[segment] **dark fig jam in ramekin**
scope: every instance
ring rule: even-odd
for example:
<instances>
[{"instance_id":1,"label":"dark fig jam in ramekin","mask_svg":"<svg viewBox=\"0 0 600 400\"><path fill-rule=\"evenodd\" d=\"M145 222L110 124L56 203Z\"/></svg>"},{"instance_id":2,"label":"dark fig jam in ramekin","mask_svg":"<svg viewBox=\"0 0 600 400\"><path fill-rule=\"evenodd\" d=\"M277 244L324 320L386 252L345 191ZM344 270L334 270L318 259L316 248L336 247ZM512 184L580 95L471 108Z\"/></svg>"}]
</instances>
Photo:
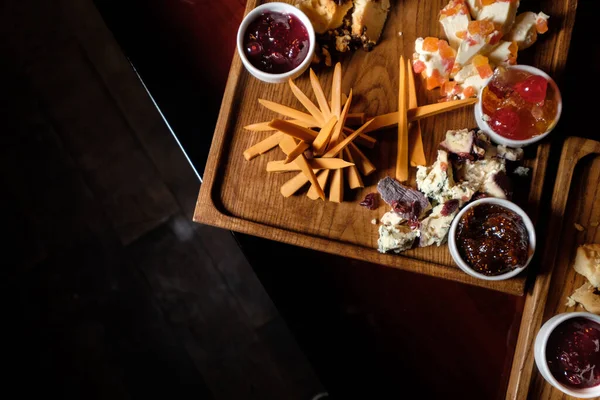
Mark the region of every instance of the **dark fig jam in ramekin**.
<instances>
[{"instance_id":1,"label":"dark fig jam in ramekin","mask_svg":"<svg viewBox=\"0 0 600 400\"><path fill-rule=\"evenodd\" d=\"M461 257L473 270L488 276L500 275L526 265L530 255L528 231L522 218L515 212L501 205L483 203L475 206L467 210L461 217L458 223L456 234L456 242Z\"/></svg>"}]
</instances>

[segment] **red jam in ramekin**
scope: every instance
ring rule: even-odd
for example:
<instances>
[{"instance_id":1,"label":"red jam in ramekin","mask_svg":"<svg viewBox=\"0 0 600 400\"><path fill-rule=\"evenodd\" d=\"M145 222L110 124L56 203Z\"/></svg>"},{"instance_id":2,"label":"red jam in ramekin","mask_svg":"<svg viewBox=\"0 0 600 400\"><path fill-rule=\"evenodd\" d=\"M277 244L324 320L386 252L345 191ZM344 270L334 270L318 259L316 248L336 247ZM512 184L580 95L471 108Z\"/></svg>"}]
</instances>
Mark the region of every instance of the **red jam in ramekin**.
<instances>
[{"instance_id":1,"label":"red jam in ramekin","mask_svg":"<svg viewBox=\"0 0 600 400\"><path fill-rule=\"evenodd\" d=\"M583 317L579 317L565 320L553 330L549 337L546 348L546 357L549 368L552 374L557 381L569 387L580 389L594 387L600 384L600 324Z\"/></svg>"},{"instance_id":2,"label":"red jam in ramekin","mask_svg":"<svg viewBox=\"0 0 600 400\"><path fill-rule=\"evenodd\" d=\"M309 34L303 23L294 15L270 11L263 13L250 23L244 35L244 53L252 65L261 71L275 74L288 72L299 66L305 59L309 51Z\"/></svg>"}]
</instances>

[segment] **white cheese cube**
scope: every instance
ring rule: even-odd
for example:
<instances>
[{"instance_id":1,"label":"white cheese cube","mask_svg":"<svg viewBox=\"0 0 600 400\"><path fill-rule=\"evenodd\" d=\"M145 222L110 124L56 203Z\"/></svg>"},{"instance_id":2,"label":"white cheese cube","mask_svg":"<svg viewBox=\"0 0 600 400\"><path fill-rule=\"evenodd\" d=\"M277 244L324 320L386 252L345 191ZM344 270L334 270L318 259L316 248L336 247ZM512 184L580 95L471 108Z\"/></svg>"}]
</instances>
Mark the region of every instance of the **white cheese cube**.
<instances>
[{"instance_id":1,"label":"white cheese cube","mask_svg":"<svg viewBox=\"0 0 600 400\"><path fill-rule=\"evenodd\" d=\"M536 14L532 12L524 12L517 16L512 28L504 38L506 41L514 41L517 43L519 50L526 49L536 42L538 33L536 24L539 19L548 20L549 16L543 13Z\"/></svg>"},{"instance_id":2,"label":"white cheese cube","mask_svg":"<svg viewBox=\"0 0 600 400\"><path fill-rule=\"evenodd\" d=\"M426 76L429 77L433 75L433 71L437 69L441 76L446 76L444 64L438 50L434 52L424 50L423 47L424 38L417 38L415 42L415 51L418 56L418 60L424 63L426 67L425 72Z\"/></svg>"},{"instance_id":3,"label":"white cheese cube","mask_svg":"<svg viewBox=\"0 0 600 400\"><path fill-rule=\"evenodd\" d=\"M462 84L463 88L471 87L475 88L474 89L478 96L480 91L480 90L484 87L488 79L486 78L481 78L479 74L478 73L473 75L466 78ZM465 98L464 93L463 91L459 96L462 100Z\"/></svg>"},{"instance_id":4,"label":"white cheese cube","mask_svg":"<svg viewBox=\"0 0 600 400\"><path fill-rule=\"evenodd\" d=\"M383 215L381 219L381 223L384 225L393 226L399 225L404 222L405 222L405 219L398 213L392 210Z\"/></svg>"},{"instance_id":5,"label":"white cheese cube","mask_svg":"<svg viewBox=\"0 0 600 400\"><path fill-rule=\"evenodd\" d=\"M487 54L487 56L490 62L496 65L501 65L505 66L512 65L516 64L517 52L517 48L514 47L512 42L508 41L501 41L492 51Z\"/></svg>"},{"instance_id":6,"label":"white cheese cube","mask_svg":"<svg viewBox=\"0 0 600 400\"><path fill-rule=\"evenodd\" d=\"M447 6L442 10L442 14L440 16L440 22L448 39L449 45L456 50L462 41L463 40L456 35L457 32L463 32L467 30L469 22L471 21L469 11L462 1L451 0ZM443 14L445 10L451 10L455 13L451 15Z\"/></svg>"},{"instance_id":7,"label":"white cheese cube","mask_svg":"<svg viewBox=\"0 0 600 400\"><path fill-rule=\"evenodd\" d=\"M512 1L499 1L482 7L477 18L479 20L487 19L501 26L502 33L506 33L510 31L514 22L519 4L519 1L510 0Z\"/></svg>"},{"instance_id":8,"label":"white cheese cube","mask_svg":"<svg viewBox=\"0 0 600 400\"><path fill-rule=\"evenodd\" d=\"M473 19L478 19L479 13L481 12L480 1L481 0L467 0L468 7L470 12Z\"/></svg>"},{"instance_id":9,"label":"white cheese cube","mask_svg":"<svg viewBox=\"0 0 600 400\"><path fill-rule=\"evenodd\" d=\"M464 83L466 79L474 75L478 75L478 72L475 66L472 63L465 66L458 71L454 77L455 81L460 84Z\"/></svg>"},{"instance_id":10,"label":"white cheese cube","mask_svg":"<svg viewBox=\"0 0 600 400\"><path fill-rule=\"evenodd\" d=\"M472 36L468 34L466 39L462 41L457 52L455 62L462 67L470 63L474 56L478 54L485 54L494 47L488 44L491 37L497 34L497 30L490 34L486 36L476 35Z\"/></svg>"},{"instance_id":11,"label":"white cheese cube","mask_svg":"<svg viewBox=\"0 0 600 400\"><path fill-rule=\"evenodd\" d=\"M474 161L466 161L457 167L457 176L464 182L468 182L470 188L476 191L485 192L485 186L490 184L493 180L494 175L506 172L505 162L504 159L496 158L491 158L487 159Z\"/></svg>"}]
</instances>

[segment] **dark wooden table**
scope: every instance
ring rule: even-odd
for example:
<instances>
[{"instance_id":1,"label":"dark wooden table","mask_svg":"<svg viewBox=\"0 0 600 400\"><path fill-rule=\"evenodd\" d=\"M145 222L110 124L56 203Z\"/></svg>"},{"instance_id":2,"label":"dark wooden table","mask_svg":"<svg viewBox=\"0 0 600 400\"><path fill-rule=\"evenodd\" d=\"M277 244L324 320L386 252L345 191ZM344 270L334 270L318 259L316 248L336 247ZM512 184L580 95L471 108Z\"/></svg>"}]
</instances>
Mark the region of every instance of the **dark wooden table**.
<instances>
[{"instance_id":1,"label":"dark wooden table","mask_svg":"<svg viewBox=\"0 0 600 400\"><path fill-rule=\"evenodd\" d=\"M366 398L396 398L416 390L424 398L498 399L504 396L524 299L494 292L311 251L236 233L236 239L328 391L336 398L362 395ZM235 34L246 3L242 0L203 1L195 0L127 0L95 0L100 12L156 101L199 174L203 169L234 49ZM567 73L563 84L566 103L562 124L577 122L577 111L569 105L568 99L574 97L583 77ZM578 23L573 40L589 35L592 24ZM587 56L573 47L569 67L580 64ZM588 21L591 17L590 4L582 0L579 20ZM561 146L558 138L553 158ZM550 181L546 188L547 194L552 185ZM286 265L279 262L285 255Z\"/></svg>"}]
</instances>

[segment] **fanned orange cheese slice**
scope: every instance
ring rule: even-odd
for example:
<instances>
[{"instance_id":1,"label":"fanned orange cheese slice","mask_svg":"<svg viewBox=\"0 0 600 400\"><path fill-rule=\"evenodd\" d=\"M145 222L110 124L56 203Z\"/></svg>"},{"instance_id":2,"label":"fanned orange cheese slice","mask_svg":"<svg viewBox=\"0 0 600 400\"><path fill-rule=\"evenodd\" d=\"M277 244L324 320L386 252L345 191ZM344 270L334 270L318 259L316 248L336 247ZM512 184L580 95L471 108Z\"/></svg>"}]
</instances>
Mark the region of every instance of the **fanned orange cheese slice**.
<instances>
[{"instance_id":1,"label":"fanned orange cheese slice","mask_svg":"<svg viewBox=\"0 0 600 400\"><path fill-rule=\"evenodd\" d=\"M317 135L318 134L310 129L299 126L284 120L279 119L275 119L269 123L272 128L282 132L285 134L295 138L301 140L311 143L313 142Z\"/></svg>"},{"instance_id":2,"label":"fanned orange cheese slice","mask_svg":"<svg viewBox=\"0 0 600 400\"><path fill-rule=\"evenodd\" d=\"M327 183L331 170L322 170L317 173L317 179L321 187L325 192L325 190ZM311 185L311 186L307 192L307 197L308 197L313 200L315 200L320 197L318 197L318 193L316 187L315 187Z\"/></svg>"},{"instance_id":3,"label":"fanned orange cheese slice","mask_svg":"<svg viewBox=\"0 0 600 400\"><path fill-rule=\"evenodd\" d=\"M316 178L314 170L310 167L304 155L298 156L294 162L294 165L297 166L313 185L315 185L319 195L321 199L325 200L325 195ZM293 151L296 146L295 140L288 136L284 136L280 142L280 146L285 153L289 154ZM267 171L269 168L267 164ZM289 166L290 164L286 164Z\"/></svg>"},{"instance_id":4,"label":"fanned orange cheese slice","mask_svg":"<svg viewBox=\"0 0 600 400\"><path fill-rule=\"evenodd\" d=\"M290 118L300 120L309 125L310 126L319 126L317 120L311 115L300 111L290 107L286 106L268 100L262 99L258 99L259 103L268 109Z\"/></svg>"},{"instance_id":5,"label":"fanned orange cheese slice","mask_svg":"<svg viewBox=\"0 0 600 400\"><path fill-rule=\"evenodd\" d=\"M287 164L294 160L300 155L304 153L310 146L309 142L301 141L297 144L296 148L289 153L284 161L285 164Z\"/></svg>"},{"instance_id":6,"label":"fanned orange cheese slice","mask_svg":"<svg viewBox=\"0 0 600 400\"><path fill-rule=\"evenodd\" d=\"M359 170L363 174L361 175L367 176L371 174L376 171L376 168L371 162L354 143L350 143L349 148L353 157L355 164Z\"/></svg>"},{"instance_id":7,"label":"fanned orange cheese slice","mask_svg":"<svg viewBox=\"0 0 600 400\"><path fill-rule=\"evenodd\" d=\"M249 148L245 150L243 154L246 160L250 160L257 156L262 154L277 146L285 135L281 132L276 132L276 133L257 143Z\"/></svg>"},{"instance_id":8,"label":"fanned orange cheese slice","mask_svg":"<svg viewBox=\"0 0 600 400\"><path fill-rule=\"evenodd\" d=\"M290 79L288 81L290 87L292 91L295 96L306 109L315 119L318 123L321 127L325 122L325 120L322 113L316 105L303 93L293 81L294 80Z\"/></svg>"},{"instance_id":9,"label":"fanned orange cheese slice","mask_svg":"<svg viewBox=\"0 0 600 400\"><path fill-rule=\"evenodd\" d=\"M360 174L356 166L354 165L345 169L346 175L350 189L354 189L364 187L364 184L360 176ZM344 154L344 158L349 162L354 163L350 150L347 147L343 149Z\"/></svg>"},{"instance_id":10,"label":"fanned orange cheese slice","mask_svg":"<svg viewBox=\"0 0 600 400\"><path fill-rule=\"evenodd\" d=\"M306 160L304 156L295 158L297 162L285 164L284 160L272 161L268 162L266 168L267 172L282 172L303 170L300 163L304 164L301 160L303 157L306 162L305 164L316 170L329 169L335 170L336 169L342 169L354 165L340 158L317 158L310 160Z\"/></svg>"},{"instance_id":11,"label":"fanned orange cheese slice","mask_svg":"<svg viewBox=\"0 0 600 400\"><path fill-rule=\"evenodd\" d=\"M370 125L372 121L369 121L360 128L342 140L336 145L325 153L322 157L335 157L347 146L356 138L360 135L360 133L366 129Z\"/></svg>"},{"instance_id":12,"label":"fanned orange cheese slice","mask_svg":"<svg viewBox=\"0 0 600 400\"><path fill-rule=\"evenodd\" d=\"M321 129L316 138L312 143L314 155L321 155L325 150L330 140L333 133L334 128L337 122L337 117L332 116L325 126Z\"/></svg>"},{"instance_id":13,"label":"fanned orange cheese slice","mask_svg":"<svg viewBox=\"0 0 600 400\"><path fill-rule=\"evenodd\" d=\"M343 169L338 169L333 171L333 174L330 185L329 197L329 201L337 203L341 203L343 200L344 190Z\"/></svg>"},{"instance_id":14,"label":"fanned orange cheese slice","mask_svg":"<svg viewBox=\"0 0 600 400\"><path fill-rule=\"evenodd\" d=\"M314 93L320 108L320 110L325 120L329 120L332 114L328 103L321 85L317 77L311 67L310 72L310 79L313 90Z\"/></svg>"}]
</instances>

